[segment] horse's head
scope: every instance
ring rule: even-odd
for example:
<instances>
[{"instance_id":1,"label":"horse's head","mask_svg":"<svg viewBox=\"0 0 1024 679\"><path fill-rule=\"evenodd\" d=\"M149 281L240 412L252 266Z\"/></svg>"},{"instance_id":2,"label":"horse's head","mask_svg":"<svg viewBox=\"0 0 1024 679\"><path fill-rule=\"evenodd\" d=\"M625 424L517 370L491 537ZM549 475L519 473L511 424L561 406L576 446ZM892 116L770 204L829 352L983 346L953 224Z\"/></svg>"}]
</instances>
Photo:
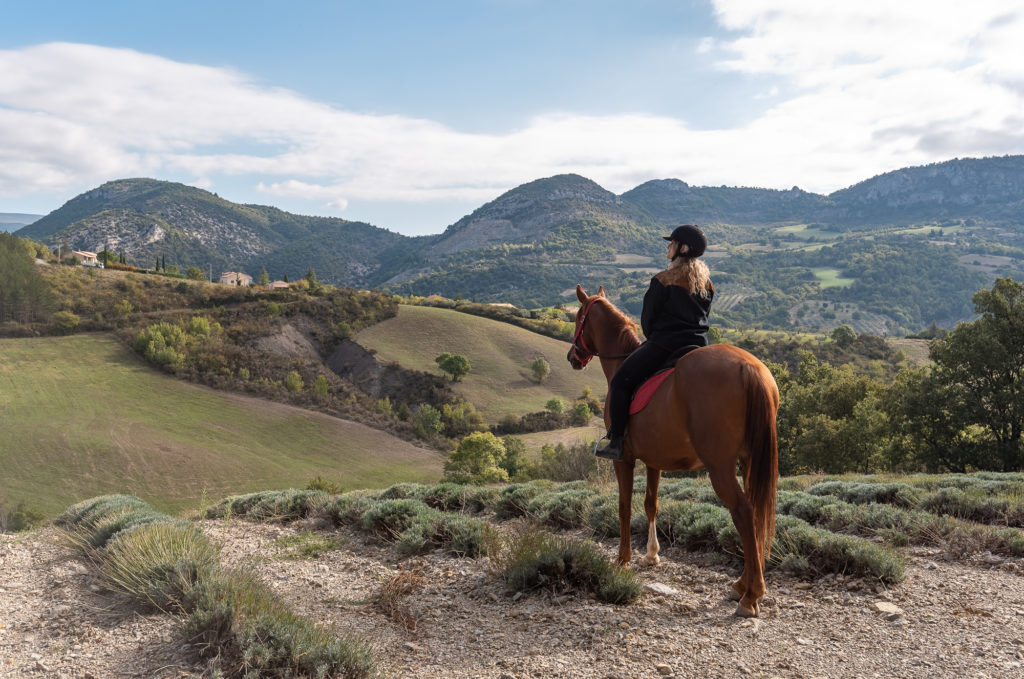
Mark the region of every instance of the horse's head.
<instances>
[{"instance_id":1,"label":"horse's head","mask_svg":"<svg viewBox=\"0 0 1024 679\"><path fill-rule=\"evenodd\" d=\"M586 318L597 300L605 297L604 286L600 286L598 292L593 296L588 296L581 285L577 285L576 292L581 305L576 315L575 324L575 331L572 343L567 355L567 359L574 370L579 370L585 367L592 358L597 355L597 351L590 348L594 346L592 335L593 329L587 330L585 324Z\"/></svg>"}]
</instances>

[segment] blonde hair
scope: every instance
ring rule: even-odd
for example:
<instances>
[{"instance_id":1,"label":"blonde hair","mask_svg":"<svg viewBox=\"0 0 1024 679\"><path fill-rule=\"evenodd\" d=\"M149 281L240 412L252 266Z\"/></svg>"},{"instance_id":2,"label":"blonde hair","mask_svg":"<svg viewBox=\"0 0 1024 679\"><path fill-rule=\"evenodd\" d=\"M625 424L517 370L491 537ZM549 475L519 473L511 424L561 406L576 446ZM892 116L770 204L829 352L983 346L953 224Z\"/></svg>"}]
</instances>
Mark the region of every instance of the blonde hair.
<instances>
[{"instance_id":1,"label":"blonde hair","mask_svg":"<svg viewBox=\"0 0 1024 679\"><path fill-rule=\"evenodd\" d=\"M701 260L696 258L684 256L679 256L671 262L669 269L677 270L676 274L681 280L682 286L692 293L704 297L708 297L713 289L711 281L709 267Z\"/></svg>"}]
</instances>

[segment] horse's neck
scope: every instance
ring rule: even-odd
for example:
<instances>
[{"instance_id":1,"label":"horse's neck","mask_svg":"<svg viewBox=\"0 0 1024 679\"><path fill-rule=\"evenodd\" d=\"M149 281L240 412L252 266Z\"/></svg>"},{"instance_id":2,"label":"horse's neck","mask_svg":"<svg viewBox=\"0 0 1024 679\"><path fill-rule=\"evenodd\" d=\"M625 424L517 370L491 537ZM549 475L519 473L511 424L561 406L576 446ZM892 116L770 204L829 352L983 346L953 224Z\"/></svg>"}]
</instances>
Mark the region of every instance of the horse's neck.
<instances>
[{"instance_id":1,"label":"horse's neck","mask_svg":"<svg viewBox=\"0 0 1024 679\"><path fill-rule=\"evenodd\" d=\"M635 333L615 324L610 324L611 326L603 335L598 353L612 356L629 354L639 346L640 342ZM602 369L609 384L616 371L625 359L621 358L600 358Z\"/></svg>"}]
</instances>

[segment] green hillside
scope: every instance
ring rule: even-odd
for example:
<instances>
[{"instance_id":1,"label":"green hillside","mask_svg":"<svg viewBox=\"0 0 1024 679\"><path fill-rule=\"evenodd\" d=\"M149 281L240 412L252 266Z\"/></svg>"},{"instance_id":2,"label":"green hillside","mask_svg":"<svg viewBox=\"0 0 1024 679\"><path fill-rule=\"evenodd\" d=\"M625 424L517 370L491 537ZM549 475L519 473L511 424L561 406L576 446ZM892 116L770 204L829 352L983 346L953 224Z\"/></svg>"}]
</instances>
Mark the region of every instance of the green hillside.
<instances>
[{"instance_id":1,"label":"green hillside","mask_svg":"<svg viewBox=\"0 0 1024 679\"><path fill-rule=\"evenodd\" d=\"M110 493L135 493L164 512L198 506L204 491L210 498L270 488L301 487L318 474L347 488L383 487L398 481L430 481L440 478L441 456L369 427L294 407L194 386L151 369L108 335L78 335L64 338L0 339L0 406L5 432L0 444L0 500L11 507L21 501L50 515L83 498Z\"/></svg>"},{"instance_id":2,"label":"green hillside","mask_svg":"<svg viewBox=\"0 0 1024 679\"><path fill-rule=\"evenodd\" d=\"M584 371L573 371L565 358L569 343L539 335L505 323L445 309L402 305L395 317L374 325L358 333L354 339L385 361L396 361L408 368L442 374L433 359L446 351L467 356L472 366L472 371L453 388L478 408L488 422L495 422L508 413L518 415L541 410L549 399L556 396L568 401L578 397L588 384L597 398L602 399L606 391L606 381L596 361ZM539 356L545 357L552 371L543 385L536 384L531 378L529 363Z\"/></svg>"}]
</instances>

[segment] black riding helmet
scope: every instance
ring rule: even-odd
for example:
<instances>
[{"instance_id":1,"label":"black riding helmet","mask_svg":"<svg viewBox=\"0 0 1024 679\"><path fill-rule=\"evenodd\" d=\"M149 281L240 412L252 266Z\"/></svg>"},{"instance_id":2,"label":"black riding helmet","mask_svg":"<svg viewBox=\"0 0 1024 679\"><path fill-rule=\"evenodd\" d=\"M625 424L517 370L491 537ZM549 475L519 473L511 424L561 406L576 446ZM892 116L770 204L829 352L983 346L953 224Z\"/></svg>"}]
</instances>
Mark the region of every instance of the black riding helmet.
<instances>
[{"instance_id":1,"label":"black riding helmet","mask_svg":"<svg viewBox=\"0 0 1024 679\"><path fill-rule=\"evenodd\" d=\"M695 258L699 257L705 252L708 242L704 233L697 225L681 225L676 227L670 235L663 237L666 241L675 241L688 246L688 251L676 256L682 256Z\"/></svg>"}]
</instances>

